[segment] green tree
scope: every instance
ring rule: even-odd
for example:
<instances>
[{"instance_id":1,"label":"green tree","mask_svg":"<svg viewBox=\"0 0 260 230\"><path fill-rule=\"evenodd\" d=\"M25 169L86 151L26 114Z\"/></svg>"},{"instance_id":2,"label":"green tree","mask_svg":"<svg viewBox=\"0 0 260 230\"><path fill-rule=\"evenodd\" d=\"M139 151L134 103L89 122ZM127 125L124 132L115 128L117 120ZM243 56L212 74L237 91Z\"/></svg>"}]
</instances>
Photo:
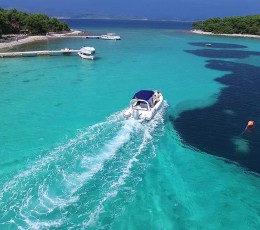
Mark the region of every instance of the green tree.
<instances>
[{"instance_id":1,"label":"green tree","mask_svg":"<svg viewBox=\"0 0 260 230\"><path fill-rule=\"evenodd\" d=\"M25 20L28 15L29 14L19 11L18 11L15 9L10 9L12 10L7 10L6 13L9 23L10 21L12 33L19 33L21 28L23 28L25 25Z\"/></svg>"},{"instance_id":2,"label":"green tree","mask_svg":"<svg viewBox=\"0 0 260 230\"><path fill-rule=\"evenodd\" d=\"M67 24L67 23L59 21L58 19L54 18L50 18L46 15L42 14L28 14L24 12L16 10L16 9L5 10L1 8L0 9L0 36L2 36L2 34L19 33L20 33L21 29L28 29L30 34L35 35L41 34L45 34L50 31L57 31L70 30Z\"/></svg>"},{"instance_id":3,"label":"green tree","mask_svg":"<svg viewBox=\"0 0 260 230\"><path fill-rule=\"evenodd\" d=\"M226 17L222 19L218 17L219 18L212 18L202 21L194 22L192 26L193 26L194 29L199 29L204 31L211 32L218 34L224 33L227 34L237 33L237 34L241 33L242 34L255 34L259 35L260 27L260 15L252 15L250 16L246 16L242 17L236 16L230 17Z\"/></svg>"},{"instance_id":4,"label":"green tree","mask_svg":"<svg viewBox=\"0 0 260 230\"><path fill-rule=\"evenodd\" d=\"M49 31L48 28L48 23L49 19L48 16L41 14L30 14L32 15L28 15L28 16L25 20L25 25L28 30L29 30L30 34L34 35L45 34Z\"/></svg>"},{"instance_id":5,"label":"green tree","mask_svg":"<svg viewBox=\"0 0 260 230\"><path fill-rule=\"evenodd\" d=\"M11 32L11 25L7 18L4 10L0 8L0 37L2 37L2 34L7 34Z\"/></svg>"}]
</instances>

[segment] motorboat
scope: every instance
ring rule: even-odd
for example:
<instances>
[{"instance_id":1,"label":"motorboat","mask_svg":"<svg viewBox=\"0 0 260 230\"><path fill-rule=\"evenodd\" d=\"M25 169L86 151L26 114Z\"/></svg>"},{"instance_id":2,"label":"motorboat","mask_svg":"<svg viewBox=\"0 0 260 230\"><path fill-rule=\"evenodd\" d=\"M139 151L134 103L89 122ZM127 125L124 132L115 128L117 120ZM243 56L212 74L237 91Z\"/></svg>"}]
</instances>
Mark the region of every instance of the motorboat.
<instances>
[{"instance_id":1,"label":"motorboat","mask_svg":"<svg viewBox=\"0 0 260 230\"><path fill-rule=\"evenodd\" d=\"M88 59L93 60L94 58L95 48L93 47L82 47L78 53L79 56L84 59Z\"/></svg>"},{"instance_id":2,"label":"motorboat","mask_svg":"<svg viewBox=\"0 0 260 230\"><path fill-rule=\"evenodd\" d=\"M124 117L128 118L132 118L136 120L151 120L156 113L157 111L160 107L163 101L163 97L162 93L157 91L158 90L141 90L134 95L130 102L130 107L123 113Z\"/></svg>"},{"instance_id":3,"label":"motorboat","mask_svg":"<svg viewBox=\"0 0 260 230\"><path fill-rule=\"evenodd\" d=\"M104 35L101 35L100 37L101 39L112 40L119 40L122 38L114 33L108 33Z\"/></svg>"}]
</instances>

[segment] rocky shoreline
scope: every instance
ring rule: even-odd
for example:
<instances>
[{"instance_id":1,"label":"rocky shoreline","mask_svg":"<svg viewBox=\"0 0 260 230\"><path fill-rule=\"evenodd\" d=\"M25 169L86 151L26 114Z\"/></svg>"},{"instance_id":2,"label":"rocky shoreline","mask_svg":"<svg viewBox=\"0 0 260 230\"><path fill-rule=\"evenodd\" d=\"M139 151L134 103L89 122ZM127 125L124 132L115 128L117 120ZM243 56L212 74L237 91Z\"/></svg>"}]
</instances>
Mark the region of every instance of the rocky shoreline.
<instances>
[{"instance_id":1,"label":"rocky shoreline","mask_svg":"<svg viewBox=\"0 0 260 230\"><path fill-rule=\"evenodd\" d=\"M85 37L85 32L73 30L69 31L71 32L61 33L48 33L47 35L33 36L28 36L24 38L15 40L16 41L4 42L0 43L0 50L7 50L20 45L38 41L41 41L54 38L74 37Z\"/></svg>"},{"instance_id":2,"label":"rocky shoreline","mask_svg":"<svg viewBox=\"0 0 260 230\"><path fill-rule=\"evenodd\" d=\"M260 36L258 35L242 34L215 34L211 32L205 32L201 30L191 30L192 33L200 34L205 35L220 36L238 37L249 38L260 38Z\"/></svg>"}]
</instances>

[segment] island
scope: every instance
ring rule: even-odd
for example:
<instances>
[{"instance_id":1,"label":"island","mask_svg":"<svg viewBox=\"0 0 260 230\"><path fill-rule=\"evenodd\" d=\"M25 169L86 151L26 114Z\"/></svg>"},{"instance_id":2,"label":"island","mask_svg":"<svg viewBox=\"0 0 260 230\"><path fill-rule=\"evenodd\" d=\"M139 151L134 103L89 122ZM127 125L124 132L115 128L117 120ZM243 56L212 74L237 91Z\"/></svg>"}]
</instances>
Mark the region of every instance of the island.
<instances>
[{"instance_id":1,"label":"island","mask_svg":"<svg viewBox=\"0 0 260 230\"><path fill-rule=\"evenodd\" d=\"M227 35L250 36L250 35L254 37L260 36L260 15L250 15L248 16L236 16L221 18L220 17L214 18L210 18L206 20L201 21L197 21L192 24L192 26L194 30L193 32L209 34L222 35Z\"/></svg>"},{"instance_id":2,"label":"island","mask_svg":"<svg viewBox=\"0 0 260 230\"><path fill-rule=\"evenodd\" d=\"M27 43L36 41L45 40L49 38L54 38L68 36L77 36L82 35L82 32L80 31L71 30L66 22L62 22L56 18L51 18L44 14L29 14L15 9L5 10L2 8L0 8L0 49L9 49L19 45Z\"/></svg>"},{"instance_id":3,"label":"island","mask_svg":"<svg viewBox=\"0 0 260 230\"><path fill-rule=\"evenodd\" d=\"M55 18L51 18L44 14L28 14L24 12L13 9L9 10L5 10L2 8L0 8L0 37L4 35L13 34L19 34L24 33L32 35L41 35L45 34L49 32L68 31L70 30L70 29L66 22L62 22Z\"/></svg>"}]
</instances>

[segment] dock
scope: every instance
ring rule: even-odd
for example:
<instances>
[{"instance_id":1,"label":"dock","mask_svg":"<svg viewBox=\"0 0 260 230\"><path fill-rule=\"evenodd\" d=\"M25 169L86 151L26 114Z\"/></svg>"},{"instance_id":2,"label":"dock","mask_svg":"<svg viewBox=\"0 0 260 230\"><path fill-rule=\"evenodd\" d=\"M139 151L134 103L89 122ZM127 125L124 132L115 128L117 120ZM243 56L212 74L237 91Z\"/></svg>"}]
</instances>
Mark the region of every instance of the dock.
<instances>
[{"instance_id":1,"label":"dock","mask_svg":"<svg viewBox=\"0 0 260 230\"><path fill-rule=\"evenodd\" d=\"M88 35L90 36L85 36L86 39L98 39L102 36L94 35Z\"/></svg>"},{"instance_id":2,"label":"dock","mask_svg":"<svg viewBox=\"0 0 260 230\"><path fill-rule=\"evenodd\" d=\"M81 50L77 50L65 48L66 49L56 50L51 50L35 51L17 52L10 52L0 53L0 58L4 58L21 57L27 57L44 56L48 56L65 55L69 55L73 53L77 53Z\"/></svg>"}]
</instances>

